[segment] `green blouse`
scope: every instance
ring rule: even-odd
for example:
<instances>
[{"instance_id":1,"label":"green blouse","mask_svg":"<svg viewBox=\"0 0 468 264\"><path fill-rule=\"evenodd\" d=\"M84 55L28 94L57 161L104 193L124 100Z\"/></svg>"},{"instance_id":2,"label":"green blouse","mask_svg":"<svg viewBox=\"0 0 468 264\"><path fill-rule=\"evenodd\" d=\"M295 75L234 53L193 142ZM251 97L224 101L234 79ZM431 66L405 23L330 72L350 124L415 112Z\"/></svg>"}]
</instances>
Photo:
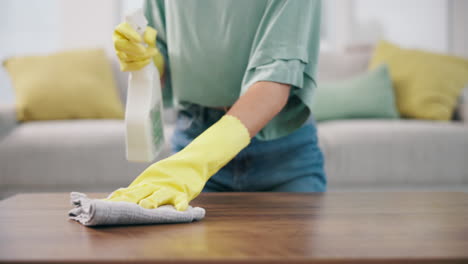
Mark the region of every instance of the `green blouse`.
<instances>
[{"instance_id":1,"label":"green blouse","mask_svg":"<svg viewBox=\"0 0 468 264\"><path fill-rule=\"evenodd\" d=\"M230 106L257 81L271 81L292 85L288 102L284 109L259 132L256 137L262 140L271 140L287 135L297 129L308 119L311 110L312 94L316 86L315 78L319 47L321 8L321 0L199 0L195 1L177 0L146 0L144 10L150 25L158 31L157 43L166 60L168 77L163 91L166 106L186 102L209 107L217 107Z\"/></svg>"}]
</instances>

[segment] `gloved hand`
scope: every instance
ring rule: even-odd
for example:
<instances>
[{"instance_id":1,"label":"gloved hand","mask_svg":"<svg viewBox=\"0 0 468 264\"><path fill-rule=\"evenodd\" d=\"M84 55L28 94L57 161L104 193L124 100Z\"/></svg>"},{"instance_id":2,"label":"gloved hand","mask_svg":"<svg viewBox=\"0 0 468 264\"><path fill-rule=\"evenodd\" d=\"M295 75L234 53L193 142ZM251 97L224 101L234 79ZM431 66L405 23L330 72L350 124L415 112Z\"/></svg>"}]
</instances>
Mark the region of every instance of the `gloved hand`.
<instances>
[{"instance_id":1,"label":"gloved hand","mask_svg":"<svg viewBox=\"0 0 468 264\"><path fill-rule=\"evenodd\" d=\"M122 71L136 71L148 65L152 59L161 76L164 74L164 60L162 55L157 48L155 43L157 35L157 32L153 27L147 26L142 38L127 22L123 22L116 27L113 34L114 47L120 62L120 67Z\"/></svg>"},{"instance_id":2,"label":"gloved hand","mask_svg":"<svg viewBox=\"0 0 468 264\"><path fill-rule=\"evenodd\" d=\"M141 206L148 209L156 208L161 205L170 204L180 211L186 210L189 202L197 196L202 190L208 179L232 159L244 148L250 143L250 137L247 129L235 116L225 115L216 123L209 128L195 139L187 146L179 152L150 166L131 183L129 187L117 190L110 195L107 199L111 201L125 201L139 204Z\"/></svg>"}]
</instances>

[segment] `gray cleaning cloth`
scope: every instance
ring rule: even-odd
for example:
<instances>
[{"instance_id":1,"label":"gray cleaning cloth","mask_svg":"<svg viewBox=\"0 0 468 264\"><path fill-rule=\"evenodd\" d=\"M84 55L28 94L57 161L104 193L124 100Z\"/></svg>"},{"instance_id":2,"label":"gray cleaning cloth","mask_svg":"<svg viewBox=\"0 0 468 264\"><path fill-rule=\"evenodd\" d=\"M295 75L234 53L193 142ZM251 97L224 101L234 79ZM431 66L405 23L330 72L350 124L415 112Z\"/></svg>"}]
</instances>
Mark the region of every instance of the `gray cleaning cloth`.
<instances>
[{"instance_id":1,"label":"gray cleaning cloth","mask_svg":"<svg viewBox=\"0 0 468 264\"><path fill-rule=\"evenodd\" d=\"M71 192L71 203L76 207L68 212L70 219L77 221L86 226L111 225L151 224L176 223L186 223L203 219L205 215L205 209L198 207L190 207L185 211L177 211L173 206L169 205L162 206L155 209L146 209L136 204L127 202L114 202L88 198L85 194L76 192Z\"/></svg>"}]
</instances>

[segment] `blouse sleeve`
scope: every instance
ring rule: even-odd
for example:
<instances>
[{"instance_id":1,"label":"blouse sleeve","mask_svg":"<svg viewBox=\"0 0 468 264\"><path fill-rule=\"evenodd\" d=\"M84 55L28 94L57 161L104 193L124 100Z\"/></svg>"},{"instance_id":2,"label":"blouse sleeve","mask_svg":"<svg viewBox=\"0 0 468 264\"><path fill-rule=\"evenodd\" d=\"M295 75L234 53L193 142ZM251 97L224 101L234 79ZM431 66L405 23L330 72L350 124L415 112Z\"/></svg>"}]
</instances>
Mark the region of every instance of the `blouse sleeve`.
<instances>
[{"instance_id":1,"label":"blouse sleeve","mask_svg":"<svg viewBox=\"0 0 468 264\"><path fill-rule=\"evenodd\" d=\"M273 118L256 136L260 140L270 140L285 136L302 126L309 117L311 112L312 93L316 86L315 78L320 38L321 0L272 0L267 3L265 10L254 39L247 68L242 83L241 94L245 93L256 81L271 81L291 85L292 89L287 103L280 113Z\"/></svg>"}]
</instances>

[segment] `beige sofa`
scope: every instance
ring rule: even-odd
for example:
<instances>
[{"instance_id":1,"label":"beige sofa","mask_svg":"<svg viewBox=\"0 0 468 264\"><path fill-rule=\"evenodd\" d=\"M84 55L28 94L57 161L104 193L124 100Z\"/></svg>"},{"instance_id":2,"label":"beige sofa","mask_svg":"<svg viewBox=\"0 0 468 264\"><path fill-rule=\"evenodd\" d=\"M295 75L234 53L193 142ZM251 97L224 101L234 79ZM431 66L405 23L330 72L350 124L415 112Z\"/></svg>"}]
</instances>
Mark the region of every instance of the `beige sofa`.
<instances>
[{"instance_id":1,"label":"beige sofa","mask_svg":"<svg viewBox=\"0 0 468 264\"><path fill-rule=\"evenodd\" d=\"M457 113L457 121L446 122L415 120L344 120L323 122L318 125L320 143L326 157L326 169L331 189L350 190L387 189L403 189L468 190L468 87L464 91ZM344 80L366 70L371 53L365 51L360 53L348 54L337 54L329 53L321 54L318 72L319 83L332 80Z\"/></svg>"},{"instance_id":2,"label":"beige sofa","mask_svg":"<svg viewBox=\"0 0 468 264\"><path fill-rule=\"evenodd\" d=\"M462 121L438 122L411 120L340 120L318 124L319 137L326 159L326 169L329 180L329 190L405 189L468 189L468 124ZM108 191L127 184L149 164L128 163L125 159L123 120L75 120L17 123L12 106L0 106L0 196L22 191L68 191L72 190L91 191ZM321 55L318 74L320 82L331 80L345 79L366 70L369 53L362 53L342 54L325 53ZM167 111L165 116L166 122L166 136L170 136L175 117L173 111ZM116 71L121 90L124 91L125 76ZM167 145L162 157L169 155L169 149ZM123 99L126 93L122 92Z\"/></svg>"}]
</instances>

